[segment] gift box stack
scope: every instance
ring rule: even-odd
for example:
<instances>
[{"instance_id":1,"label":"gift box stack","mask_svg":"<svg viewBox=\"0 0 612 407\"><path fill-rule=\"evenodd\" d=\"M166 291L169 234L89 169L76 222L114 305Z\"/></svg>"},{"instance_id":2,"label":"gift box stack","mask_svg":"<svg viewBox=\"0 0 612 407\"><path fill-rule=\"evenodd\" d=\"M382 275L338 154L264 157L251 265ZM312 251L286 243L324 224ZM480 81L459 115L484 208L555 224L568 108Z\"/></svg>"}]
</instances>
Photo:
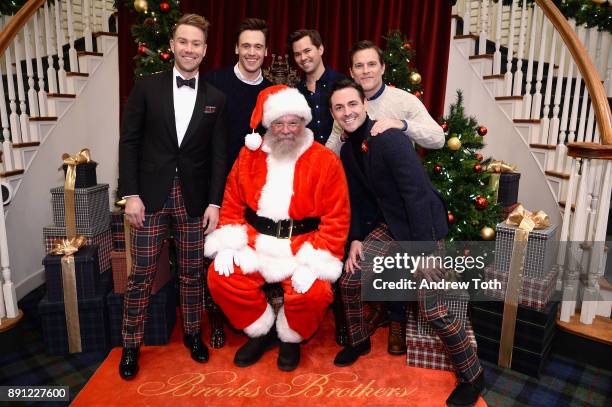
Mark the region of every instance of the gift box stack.
<instances>
[{"instance_id":1,"label":"gift box stack","mask_svg":"<svg viewBox=\"0 0 612 407\"><path fill-rule=\"evenodd\" d=\"M559 304L551 300L555 289L557 270L554 266L558 244L555 239L557 225L542 225L529 233L522 268L521 283L518 291L516 318L510 365L512 369L535 377L539 376L547 360L556 328L555 321ZM479 347L479 354L481 358L495 363L499 362L501 336L504 319L504 301L508 302L506 291L511 270L511 259L518 254L514 240L519 226L504 221L496 226L495 265L485 268L485 281L491 282L496 281L500 283L501 289L488 288L484 290L484 301L472 303L472 321ZM513 214L521 212L523 208L518 206Z\"/></svg>"},{"instance_id":2,"label":"gift box stack","mask_svg":"<svg viewBox=\"0 0 612 407\"><path fill-rule=\"evenodd\" d=\"M407 364L411 366L432 369L453 371L454 368L445 350L443 343L426 320L421 315L417 310L413 310L407 313L406 332L407 356ZM477 352L477 342L469 319L467 315L467 308L469 297L467 293L459 291L450 291L444 294L443 300L450 313L456 316L461 322L470 341L472 348Z\"/></svg>"},{"instance_id":3,"label":"gift box stack","mask_svg":"<svg viewBox=\"0 0 612 407\"><path fill-rule=\"evenodd\" d=\"M520 173L516 172L516 168L514 165L508 164L502 161L493 161L488 166L488 171L492 172L490 180L490 184L497 190L497 202L502 205L502 211L505 219L509 214L517 206L520 176Z\"/></svg>"}]
</instances>

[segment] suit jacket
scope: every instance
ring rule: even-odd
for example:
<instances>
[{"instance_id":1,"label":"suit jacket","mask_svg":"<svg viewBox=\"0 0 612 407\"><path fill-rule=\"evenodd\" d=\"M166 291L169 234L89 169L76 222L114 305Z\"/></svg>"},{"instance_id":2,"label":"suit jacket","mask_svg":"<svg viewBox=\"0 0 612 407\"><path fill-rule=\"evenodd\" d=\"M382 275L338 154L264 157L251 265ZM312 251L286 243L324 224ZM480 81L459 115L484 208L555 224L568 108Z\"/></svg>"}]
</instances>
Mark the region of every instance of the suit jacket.
<instances>
[{"instance_id":1,"label":"suit jacket","mask_svg":"<svg viewBox=\"0 0 612 407\"><path fill-rule=\"evenodd\" d=\"M221 205L227 169L226 160L226 140L225 97L222 93L202 79L200 75L193 114L180 147L177 140L173 96L173 72L171 70L138 80L131 92L125 108L119 147L119 187L121 196L140 195L147 213L161 210L168 196L175 176L179 177L185 206L189 215L195 217L202 216L205 209L209 204Z\"/></svg>"},{"instance_id":2,"label":"suit jacket","mask_svg":"<svg viewBox=\"0 0 612 407\"><path fill-rule=\"evenodd\" d=\"M444 237L448 231L446 206L439 193L434 189L416 152L409 138L398 129L390 129L377 136L370 138L368 152L364 153L363 170L359 166L350 142L344 143L341 150L341 155L348 181L352 215L349 236L350 240L363 240L376 226L377 220L382 216L387 224L394 239L400 241L435 241ZM369 133L374 122L369 119L365 130Z\"/></svg>"}]
</instances>

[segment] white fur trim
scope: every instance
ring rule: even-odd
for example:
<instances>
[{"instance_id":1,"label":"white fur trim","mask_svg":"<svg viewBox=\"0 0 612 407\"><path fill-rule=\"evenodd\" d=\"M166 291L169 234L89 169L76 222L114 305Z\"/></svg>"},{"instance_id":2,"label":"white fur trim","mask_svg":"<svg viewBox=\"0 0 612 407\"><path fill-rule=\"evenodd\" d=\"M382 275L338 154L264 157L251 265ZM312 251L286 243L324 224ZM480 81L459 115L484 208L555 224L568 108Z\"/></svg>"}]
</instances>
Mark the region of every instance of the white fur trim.
<instances>
[{"instance_id":1,"label":"white fur trim","mask_svg":"<svg viewBox=\"0 0 612 407\"><path fill-rule=\"evenodd\" d=\"M260 134L259 133L253 132L254 133L247 134L245 138L245 146L250 150L254 151L258 149L261 146L262 142L262 138Z\"/></svg>"},{"instance_id":2,"label":"white fur trim","mask_svg":"<svg viewBox=\"0 0 612 407\"><path fill-rule=\"evenodd\" d=\"M294 172L296 160L288 159L280 160L268 155L266 160L267 162L267 172L265 185L263 186L258 204L257 215L265 217L277 221L288 218L289 207L293 193L293 188Z\"/></svg>"},{"instance_id":3,"label":"white fur trim","mask_svg":"<svg viewBox=\"0 0 612 407\"><path fill-rule=\"evenodd\" d=\"M312 119L311 109L303 95L296 88L288 88L270 95L269 95L263 107L263 112L262 123L264 127L268 128L273 121L285 115L292 114L302 117L307 125Z\"/></svg>"},{"instance_id":4,"label":"white fur trim","mask_svg":"<svg viewBox=\"0 0 612 407\"><path fill-rule=\"evenodd\" d=\"M292 275L297 266L296 260L292 253L289 239L278 239L272 236L261 234L255 239L255 248L258 260L259 267L259 271L266 282L272 283L279 282L284 280Z\"/></svg>"},{"instance_id":5,"label":"white fur trim","mask_svg":"<svg viewBox=\"0 0 612 407\"><path fill-rule=\"evenodd\" d=\"M257 271L259 267L259 263L257 255L251 247L247 245L236 253L239 262L240 268L244 274L248 274Z\"/></svg>"},{"instance_id":6,"label":"white fur trim","mask_svg":"<svg viewBox=\"0 0 612 407\"><path fill-rule=\"evenodd\" d=\"M215 230L206 237L204 250L204 254L206 257L213 258L220 250L229 249L239 250L248 244L248 239L246 225L226 225Z\"/></svg>"},{"instance_id":7,"label":"white fur trim","mask_svg":"<svg viewBox=\"0 0 612 407\"><path fill-rule=\"evenodd\" d=\"M274 324L275 320L275 315L273 310L269 303L266 308L262 315L255 321L243 330L247 336L253 338L262 336L268 333L271 328Z\"/></svg>"},{"instance_id":8,"label":"white fur trim","mask_svg":"<svg viewBox=\"0 0 612 407\"><path fill-rule=\"evenodd\" d=\"M303 339L299 333L290 328L284 311L284 306L282 306L279 311L276 321L276 327L278 336L281 341L287 343L301 343Z\"/></svg>"},{"instance_id":9,"label":"white fur trim","mask_svg":"<svg viewBox=\"0 0 612 407\"><path fill-rule=\"evenodd\" d=\"M310 242L305 242L296 254L296 259L298 263L307 266L316 274L318 279L325 280L333 283L340 277L342 270L342 262L330 253L329 251L321 249L314 249Z\"/></svg>"}]
</instances>

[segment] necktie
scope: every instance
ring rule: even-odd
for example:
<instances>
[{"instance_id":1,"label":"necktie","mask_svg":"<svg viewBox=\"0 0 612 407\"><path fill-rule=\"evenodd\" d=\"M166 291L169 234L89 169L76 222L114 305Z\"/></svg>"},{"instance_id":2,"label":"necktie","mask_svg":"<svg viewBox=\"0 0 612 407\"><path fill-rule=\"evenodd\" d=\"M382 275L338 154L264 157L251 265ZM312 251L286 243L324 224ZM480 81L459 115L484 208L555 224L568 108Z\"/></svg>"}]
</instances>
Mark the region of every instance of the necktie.
<instances>
[{"instance_id":1,"label":"necktie","mask_svg":"<svg viewBox=\"0 0 612 407\"><path fill-rule=\"evenodd\" d=\"M176 79L177 87L180 88L185 85L190 87L193 89L195 89L195 81L196 83L195 77L190 79L185 80L179 76L176 76Z\"/></svg>"}]
</instances>

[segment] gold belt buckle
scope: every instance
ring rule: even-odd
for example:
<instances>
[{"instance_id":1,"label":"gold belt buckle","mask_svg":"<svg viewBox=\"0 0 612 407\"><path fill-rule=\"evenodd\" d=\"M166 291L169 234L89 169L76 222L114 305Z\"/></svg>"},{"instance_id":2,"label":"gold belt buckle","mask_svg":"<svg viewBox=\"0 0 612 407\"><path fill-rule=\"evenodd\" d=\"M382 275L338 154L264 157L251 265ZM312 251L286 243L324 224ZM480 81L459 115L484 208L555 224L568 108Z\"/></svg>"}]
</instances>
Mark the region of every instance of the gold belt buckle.
<instances>
[{"instance_id":1,"label":"gold belt buckle","mask_svg":"<svg viewBox=\"0 0 612 407\"><path fill-rule=\"evenodd\" d=\"M292 232L294 224L292 217L289 220L289 233L288 237L281 237L282 224L282 220L277 222L276 234L276 238L285 239L291 239L292 235Z\"/></svg>"}]
</instances>

